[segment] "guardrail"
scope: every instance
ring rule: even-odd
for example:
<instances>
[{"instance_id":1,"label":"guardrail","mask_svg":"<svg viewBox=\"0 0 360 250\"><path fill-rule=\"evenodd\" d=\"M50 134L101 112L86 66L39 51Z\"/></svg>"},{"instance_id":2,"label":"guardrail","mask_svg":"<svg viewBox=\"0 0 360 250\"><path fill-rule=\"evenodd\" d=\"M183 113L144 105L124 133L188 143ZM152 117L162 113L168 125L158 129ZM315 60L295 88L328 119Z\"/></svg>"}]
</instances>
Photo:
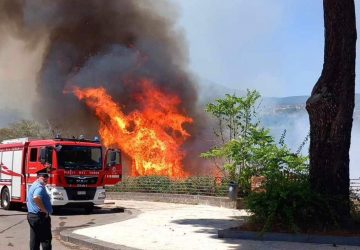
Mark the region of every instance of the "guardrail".
<instances>
[{"instance_id":1,"label":"guardrail","mask_svg":"<svg viewBox=\"0 0 360 250\"><path fill-rule=\"evenodd\" d=\"M360 199L360 179L350 179L350 190L354 195L355 193L356 198L359 199Z\"/></svg>"}]
</instances>

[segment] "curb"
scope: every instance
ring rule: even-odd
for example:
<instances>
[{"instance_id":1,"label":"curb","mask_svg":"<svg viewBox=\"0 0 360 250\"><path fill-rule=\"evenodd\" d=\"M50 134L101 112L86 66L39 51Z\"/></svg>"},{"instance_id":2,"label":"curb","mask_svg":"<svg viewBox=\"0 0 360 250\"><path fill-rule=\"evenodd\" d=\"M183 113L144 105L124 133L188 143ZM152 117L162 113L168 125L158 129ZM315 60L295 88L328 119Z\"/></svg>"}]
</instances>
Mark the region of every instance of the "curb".
<instances>
[{"instance_id":1,"label":"curb","mask_svg":"<svg viewBox=\"0 0 360 250\"><path fill-rule=\"evenodd\" d=\"M278 241L295 242L306 243L329 244L334 246L339 245L360 246L360 237L352 236L343 236L345 237L337 236L333 236L301 234L277 233L265 233L262 235L259 234L259 232L243 231L232 229L226 229L222 230L218 230L218 238L228 238L249 240L272 241Z\"/></svg>"},{"instance_id":2,"label":"curb","mask_svg":"<svg viewBox=\"0 0 360 250\"><path fill-rule=\"evenodd\" d=\"M60 236L60 238L62 241L71 243L76 245L81 246L87 247L93 250L140 250L138 249L129 247L122 245L112 243L103 241L93 238L74 233L72 232L75 230L85 228L87 227L80 227L82 228L70 229L66 229L59 232ZM137 217L140 212L136 210L132 210L132 214L127 218L124 220L128 220ZM104 225L109 223L104 223L102 224L92 225L95 226L99 226Z\"/></svg>"},{"instance_id":3,"label":"curb","mask_svg":"<svg viewBox=\"0 0 360 250\"><path fill-rule=\"evenodd\" d=\"M96 250L134 250L136 249L132 248L107 242L106 242L92 238L77 234L73 233L72 234L72 230L64 230L60 232L60 238L62 241L69 242L74 244L83 246Z\"/></svg>"}]
</instances>

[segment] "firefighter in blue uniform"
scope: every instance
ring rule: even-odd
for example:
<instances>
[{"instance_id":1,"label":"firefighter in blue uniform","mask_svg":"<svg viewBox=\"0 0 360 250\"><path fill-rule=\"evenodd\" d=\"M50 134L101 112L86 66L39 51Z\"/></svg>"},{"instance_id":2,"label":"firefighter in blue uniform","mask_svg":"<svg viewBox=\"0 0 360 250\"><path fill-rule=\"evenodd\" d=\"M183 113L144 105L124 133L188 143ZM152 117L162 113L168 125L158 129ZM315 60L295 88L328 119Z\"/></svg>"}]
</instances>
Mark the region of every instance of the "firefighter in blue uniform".
<instances>
[{"instance_id":1,"label":"firefighter in blue uniform","mask_svg":"<svg viewBox=\"0 0 360 250\"><path fill-rule=\"evenodd\" d=\"M31 186L28 192L27 197L27 204L28 212L27 219L30 226L30 250L39 250L41 245L43 250L51 250L52 246L51 241L52 241L51 224L50 214L53 212L52 207L49 196L46 190L45 186L47 183L49 176L46 172L37 172L37 179Z\"/></svg>"}]
</instances>

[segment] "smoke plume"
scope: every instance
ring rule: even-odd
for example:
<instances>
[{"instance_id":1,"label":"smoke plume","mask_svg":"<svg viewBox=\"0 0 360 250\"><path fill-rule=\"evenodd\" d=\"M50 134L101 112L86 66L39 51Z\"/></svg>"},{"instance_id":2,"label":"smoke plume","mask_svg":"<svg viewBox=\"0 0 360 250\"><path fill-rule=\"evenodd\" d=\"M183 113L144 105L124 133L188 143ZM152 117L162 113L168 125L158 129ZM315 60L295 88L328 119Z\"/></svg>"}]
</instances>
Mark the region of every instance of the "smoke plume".
<instances>
[{"instance_id":1,"label":"smoke plume","mask_svg":"<svg viewBox=\"0 0 360 250\"><path fill-rule=\"evenodd\" d=\"M37 98L33 108L34 117L40 121L47 121L59 128L89 135L97 132L98 123L95 117L88 108L73 95L63 92L75 85L81 88L104 86L107 91L121 106L127 113L137 108L137 103L133 100L134 95L142 92L137 80L143 78L152 78L159 89L170 94L176 94L181 98L183 112L192 117L200 117L200 113L197 108L197 90L186 70L188 60L187 49L184 45L183 33L175 28L176 12L172 7L164 1L126 0L75 0L71 1L65 0L50 1L42 0L0 0L0 33L9 35L25 42L27 49L32 50L38 47L45 39L46 43L36 83ZM195 123L189 129L191 134L200 136L205 119L196 119ZM196 147L198 153L200 145L194 137L187 147L192 148ZM0 48L2 42L0 36Z\"/></svg>"}]
</instances>

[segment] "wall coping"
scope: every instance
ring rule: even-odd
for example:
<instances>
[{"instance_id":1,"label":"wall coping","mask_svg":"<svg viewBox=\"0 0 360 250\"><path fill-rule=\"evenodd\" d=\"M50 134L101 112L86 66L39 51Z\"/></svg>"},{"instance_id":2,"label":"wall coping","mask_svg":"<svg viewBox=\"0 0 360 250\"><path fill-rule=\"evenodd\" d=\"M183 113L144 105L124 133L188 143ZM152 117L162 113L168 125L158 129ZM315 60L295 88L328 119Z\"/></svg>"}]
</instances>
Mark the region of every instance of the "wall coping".
<instances>
[{"instance_id":1,"label":"wall coping","mask_svg":"<svg viewBox=\"0 0 360 250\"><path fill-rule=\"evenodd\" d=\"M204 196L200 195L177 194L161 193L153 193L131 192L106 192L107 199L118 200L129 200L150 201L161 202L176 203L196 205L207 205L221 207L236 209L243 209L243 199L239 198L236 200L232 200L227 197Z\"/></svg>"}]
</instances>

